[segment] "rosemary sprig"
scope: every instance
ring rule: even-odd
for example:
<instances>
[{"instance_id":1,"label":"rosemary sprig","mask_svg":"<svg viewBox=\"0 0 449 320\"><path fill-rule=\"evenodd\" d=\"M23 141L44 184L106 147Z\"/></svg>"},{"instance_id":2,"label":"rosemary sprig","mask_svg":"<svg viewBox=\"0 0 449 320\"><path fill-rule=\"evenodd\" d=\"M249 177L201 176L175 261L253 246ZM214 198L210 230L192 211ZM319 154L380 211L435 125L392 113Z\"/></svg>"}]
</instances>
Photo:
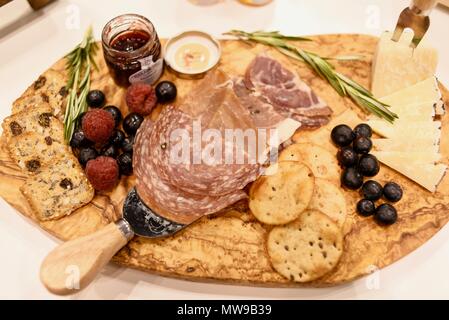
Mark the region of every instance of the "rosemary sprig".
<instances>
[{"instance_id":1,"label":"rosemary sprig","mask_svg":"<svg viewBox=\"0 0 449 320\"><path fill-rule=\"evenodd\" d=\"M233 30L224 34L233 36L245 41L251 41L271 46L275 48L284 54L292 58L306 63L321 77L328 81L333 88L337 91L340 96L345 96L350 98L358 105L366 111L370 112L392 123L399 117L389 109L389 106L376 99L371 92L359 84L340 73L336 72L335 67L328 61L332 58L325 58L313 53L301 49L288 43L287 41L310 41L310 39L301 37L289 36L285 36L276 31L274 32L266 32L258 31L250 33L239 30Z\"/></svg>"},{"instance_id":2,"label":"rosemary sprig","mask_svg":"<svg viewBox=\"0 0 449 320\"><path fill-rule=\"evenodd\" d=\"M93 67L97 69L97 66L94 60L95 53L98 48L92 33L92 27L88 27L81 43L76 46L71 52L66 55L66 68L69 73L69 79L66 86L68 90L68 95L64 119L64 137L67 143L70 141L76 126L77 120L80 115L87 110L87 105L86 98L90 88L91 76L90 74Z\"/></svg>"}]
</instances>

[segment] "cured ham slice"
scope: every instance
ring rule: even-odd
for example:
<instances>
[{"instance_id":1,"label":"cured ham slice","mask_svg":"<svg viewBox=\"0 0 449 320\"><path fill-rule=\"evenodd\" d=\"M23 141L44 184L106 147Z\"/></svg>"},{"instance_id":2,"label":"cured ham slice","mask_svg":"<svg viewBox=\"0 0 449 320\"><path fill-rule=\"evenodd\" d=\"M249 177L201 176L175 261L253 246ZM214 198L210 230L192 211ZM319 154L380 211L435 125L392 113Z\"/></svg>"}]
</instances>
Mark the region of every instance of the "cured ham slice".
<instances>
[{"instance_id":1,"label":"cured ham slice","mask_svg":"<svg viewBox=\"0 0 449 320\"><path fill-rule=\"evenodd\" d=\"M239 98L242 104L248 109L256 127L259 129L275 129L277 136L277 146L286 143L303 124L290 118L288 112L281 110L276 110L274 106L266 101L264 97L256 94L246 87L244 80L239 78L234 80L234 91ZM269 141L270 137L267 133L267 141ZM268 132L272 133L272 131L268 131Z\"/></svg>"},{"instance_id":2,"label":"cured ham slice","mask_svg":"<svg viewBox=\"0 0 449 320\"><path fill-rule=\"evenodd\" d=\"M309 86L302 81L296 74L285 68L277 61L265 55L258 55L251 63L247 69L245 76L245 84L247 88L251 90L258 96L262 97L267 100L280 115L294 119L300 122L303 128L313 129L324 125L329 122L332 111L312 90Z\"/></svg>"},{"instance_id":3,"label":"cured ham slice","mask_svg":"<svg viewBox=\"0 0 449 320\"><path fill-rule=\"evenodd\" d=\"M269 129L270 128L275 128L289 115L283 115L275 110L274 106L266 101L264 101L263 97L254 95L251 90L247 88L243 79L238 78L234 82L234 91L240 100L243 105L248 109L256 127Z\"/></svg>"}]
</instances>

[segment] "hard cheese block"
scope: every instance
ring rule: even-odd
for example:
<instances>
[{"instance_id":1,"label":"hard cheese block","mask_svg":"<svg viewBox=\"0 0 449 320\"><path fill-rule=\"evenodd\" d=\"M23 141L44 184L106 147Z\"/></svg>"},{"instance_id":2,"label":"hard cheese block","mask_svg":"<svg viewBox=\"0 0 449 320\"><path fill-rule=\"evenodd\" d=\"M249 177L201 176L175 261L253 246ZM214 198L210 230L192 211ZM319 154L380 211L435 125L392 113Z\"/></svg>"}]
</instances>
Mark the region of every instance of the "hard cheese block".
<instances>
[{"instance_id":1,"label":"hard cheese block","mask_svg":"<svg viewBox=\"0 0 449 320\"><path fill-rule=\"evenodd\" d=\"M374 58L372 80L372 92L377 97L383 97L400 90L409 87L434 75L436 71L438 60L438 55L437 50L423 42L414 50L410 45L413 34L405 31L399 42L391 40L392 32L386 32L381 36Z\"/></svg>"}]
</instances>

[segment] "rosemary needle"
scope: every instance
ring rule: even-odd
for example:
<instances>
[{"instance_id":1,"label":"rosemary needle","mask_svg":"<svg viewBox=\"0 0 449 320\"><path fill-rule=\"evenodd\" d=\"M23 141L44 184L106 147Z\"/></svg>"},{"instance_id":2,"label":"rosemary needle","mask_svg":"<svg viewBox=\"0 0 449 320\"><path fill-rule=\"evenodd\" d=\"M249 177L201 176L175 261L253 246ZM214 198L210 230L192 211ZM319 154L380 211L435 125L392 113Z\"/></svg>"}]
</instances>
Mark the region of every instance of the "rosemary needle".
<instances>
[{"instance_id":1,"label":"rosemary needle","mask_svg":"<svg viewBox=\"0 0 449 320\"><path fill-rule=\"evenodd\" d=\"M311 41L307 38L292 36L284 36L277 31L271 32L256 31L251 33L238 30L233 30L224 34L233 36L245 41L251 41L267 45L274 47L282 53L292 58L306 63L321 77L328 81L331 86L337 91L340 96L345 96L351 99L364 110L384 119L392 124L398 117L395 113L389 110L389 106L376 99L371 92L356 82L340 73L338 73L330 62L331 58L323 57L311 52L300 49L288 43L287 41ZM338 57L333 60L352 60L356 57L350 57L338 58Z\"/></svg>"},{"instance_id":2,"label":"rosemary needle","mask_svg":"<svg viewBox=\"0 0 449 320\"><path fill-rule=\"evenodd\" d=\"M92 66L97 69L94 59L94 56L97 49L97 45L93 37L92 29L90 26L87 30L81 43L76 46L73 50L66 55L66 68L69 74L69 78L66 87L68 90L68 95L64 119L64 138L67 143L69 143L75 129L78 117L84 112L87 111L87 105L86 98L90 88Z\"/></svg>"}]
</instances>

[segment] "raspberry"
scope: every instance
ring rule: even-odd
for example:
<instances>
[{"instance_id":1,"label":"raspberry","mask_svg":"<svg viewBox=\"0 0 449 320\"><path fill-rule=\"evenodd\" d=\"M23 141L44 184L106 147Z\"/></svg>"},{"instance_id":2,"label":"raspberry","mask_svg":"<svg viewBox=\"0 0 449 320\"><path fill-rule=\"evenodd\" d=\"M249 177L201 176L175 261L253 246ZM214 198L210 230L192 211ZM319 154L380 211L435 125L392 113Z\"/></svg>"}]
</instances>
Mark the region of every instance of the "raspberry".
<instances>
[{"instance_id":1,"label":"raspberry","mask_svg":"<svg viewBox=\"0 0 449 320\"><path fill-rule=\"evenodd\" d=\"M144 116L150 114L152 110L155 106L157 102L156 94L154 88L150 85L143 83L135 83L130 86L127 91L126 96L126 102L129 109L132 112L138 113Z\"/></svg>"},{"instance_id":2,"label":"raspberry","mask_svg":"<svg viewBox=\"0 0 449 320\"><path fill-rule=\"evenodd\" d=\"M118 180L119 176L119 168L116 160L110 157L101 156L97 158L88 162L86 166L86 175L90 182L96 190L102 191L106 191L112 189L116 184Z\"/></svg>"},{"instance_id":3,"label":"raspberry","mask_svg":"<svg viewBox=\"0 0 449 320\"><path fill-rule=\"evenodd\" d=\"M84 116L82 122L82 128L85 135L87 139L97 143L104 143L108 141L112 134L115 126L115 121L111 114L106 111L102 109L95 109L87 112Z\"/></svg>"}]
</instances>

